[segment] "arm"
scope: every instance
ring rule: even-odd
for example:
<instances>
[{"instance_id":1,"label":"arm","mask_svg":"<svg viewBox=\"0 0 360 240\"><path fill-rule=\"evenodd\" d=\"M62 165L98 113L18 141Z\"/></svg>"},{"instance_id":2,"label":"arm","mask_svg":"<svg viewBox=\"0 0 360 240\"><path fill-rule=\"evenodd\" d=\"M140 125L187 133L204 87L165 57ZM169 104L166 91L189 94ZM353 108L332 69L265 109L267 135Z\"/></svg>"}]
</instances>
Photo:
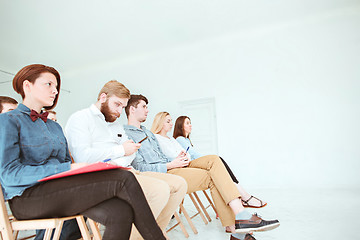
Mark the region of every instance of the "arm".
<instances>
[{"instance_id":1,"label":"arm","mask_svg":"<svg viewBox=\"0 0 360 240\"><path fill-rule=\"evenodd\" d=\"M191 146L190 141L187 139L183 137L177 137L176 139L179 144L186 150L189 147L188 153L191 155L192 160L195 159L196 159L203 156L203 155L199 153L195 150L193 146Z\"/></svg>"},{"instance_id":2,"label":"arm","mask_svg":"<svg viewBox=\"0 0 360 240\"><path fill-rule=\"evenodd\" d=\"M97 148L93 147L93 141L92 132L94 131L91 126L91 119L84 115L83 112L77 112L70 117L66 125L65 129L66 135L68 139L70 151L74 158L75 162L86 162L91 163L99 161L110 158L115 159L125 156L125 151L123 145L117 145L112 147L104 148ZM131 158L134 156L129 156L127 157Z\"/></svg>"},{"instance_id":3,"label":"arm","mask_svg":"<svg viewBox=\"0 0 360 240\"><path fill-rule=\"evenodd\" d=\"M17 187L21 186L22 187L35 185L39 179L58 173L69 170L71 162L69 161L70 157L67 159L61 161L55 158L41 159L31 159L31 156L22 156L21 151L22 143L20 139L20 125L15 118L18 116L0 115L0 169L1 183L5 189ZM43 143L39 141L39 137L37 135L36 141L36 145L34 141L34 147L41 149L41 147L47 147L47 143L45 138L43 139Z\"/></svg>"},{"instance_id":4,"label":"arm","mask_svg":"<svg viewBox=\"0 0 360 240\"><path fill-rule=\"evenodd\" d=\"M141 154L139 150L136 154L136 156L132 163L132 166L136 169L142 172L144 171L159 172L166 173L167 171L167 167L165 162L161 162L159 159L159 161L150 163L145 160L142 154Z\"/></svg>"}]
</instances>

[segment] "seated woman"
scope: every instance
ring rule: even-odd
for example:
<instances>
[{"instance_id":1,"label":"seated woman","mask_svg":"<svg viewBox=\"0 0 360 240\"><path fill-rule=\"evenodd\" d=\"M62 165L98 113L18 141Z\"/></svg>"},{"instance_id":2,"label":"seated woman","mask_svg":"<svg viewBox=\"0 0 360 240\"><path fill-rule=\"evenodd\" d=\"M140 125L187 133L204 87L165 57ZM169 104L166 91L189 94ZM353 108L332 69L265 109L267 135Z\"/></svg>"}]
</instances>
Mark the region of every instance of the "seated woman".
<instances>
[{"instance_id":1,"label":"seated woman","mask_svg":"<svg viewBox=\"0 0 360 240\"><path fill-rule=\"evenodd\" d=\"M153 124L151 130L156 137L159 143L160 147L162 151L168 158L173 159L185 152L185 149L172 137L168 137L167 134L171 130L173 125L170 114L166 112L160 112L155 116ZM212 158L214 162L216 158L221 164L221 160L217 156L213 155L208 155L206 156L200 156L195 159L191 159L195 162L207 162L208 160L210 163ZM247 199L250 195L237 183L237 187L240 193L241 198L246 197ZM225 225L228 232L234 232L233 229L234 226L230 225ZM278 221L269 221L272 222L268 225L272 225L278 226ZM254 206L247 203L246 207L261 207L259 206ZM191 160L190 154L186 152L188 160ZM195 165L193 166L190 163L189 167L196 167ZM218 215L222 221L221 214ZM214 199L216 205L217 199ZM261 206L262 204L261 200L260 202ZM231 178L229 175L227 177ZM227 176L222 176L223 178Z\"/></svg>"},{"instance_id":2,"label":"seated woman","mask_svg":"<svg viewBox=\"0 0 360 240\"><path fill-rule=\"evenodd\" d=\"M95 172L56 179L39 183L38 180L54 174L81 167L87 165L83 163L72 164L66 140L59 124L53 121L47 121L46 114L42 109L49 110L55 107L58 100L60 88L60 75L54 68L39 64L34 64L22 68L15 76L13 80L13 89L22 96L23 102L15 110L0 115L0 182L3 189L5 200L8 200L13 215L19 220L59 217L81 214L103 224L106 228L102 239L129 239L132 223L134 223L144 239L165 239L153 216L140 186L131 172L119 169Z\"/></svg>"},{"instance_id":3,"label":"seated woman","mask_svg":"<svg viewBox=\"0 0 360 240\"><path fill-rule=\"evenodd\" d=\"M192 128L191 121L189 117L185 116L181 116L176 119L173 135L173 138L180 144L183 149L189 149L188 151L192 160L204 156L196 151L193 146L190 139L190 135ZM242 187L239 183L232 171L225 161L220 157L219 157L222 161L231 177L233 181L236 185L242 197L242 202L244 207L255 208L261 208L267 205L267 203L247 193Z\"/></svg>"}]
</instances>

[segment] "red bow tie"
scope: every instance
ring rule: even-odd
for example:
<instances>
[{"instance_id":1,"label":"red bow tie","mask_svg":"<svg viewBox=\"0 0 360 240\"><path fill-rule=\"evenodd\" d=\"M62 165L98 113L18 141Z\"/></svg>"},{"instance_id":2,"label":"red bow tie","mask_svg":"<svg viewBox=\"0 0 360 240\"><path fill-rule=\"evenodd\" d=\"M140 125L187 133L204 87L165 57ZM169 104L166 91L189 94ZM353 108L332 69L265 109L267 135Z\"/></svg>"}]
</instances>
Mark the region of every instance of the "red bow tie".
<instances>
[{"instance_id":1,"label":"red bow tie","mask_svg":"<svg viewBox=\"0 0 360 240\"><path fill-rule=\"evenodd\" d=\"M36 110L31 110L30 117L33 122L36 121L37 118L41 118L46 124L47 121L47 117L49 113L47 112L46 111L40 114L35 111Z\"/></svg>"}]
</instances>

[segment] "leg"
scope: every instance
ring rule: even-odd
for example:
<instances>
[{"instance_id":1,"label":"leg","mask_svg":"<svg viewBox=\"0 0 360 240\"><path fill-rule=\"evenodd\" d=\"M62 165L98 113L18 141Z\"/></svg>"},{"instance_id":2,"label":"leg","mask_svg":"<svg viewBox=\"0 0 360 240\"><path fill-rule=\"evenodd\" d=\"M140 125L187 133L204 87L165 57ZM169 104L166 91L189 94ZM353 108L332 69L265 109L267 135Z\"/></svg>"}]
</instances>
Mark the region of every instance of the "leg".
<instances>
[{"instance_id":1,"label":"leg","mask_svg":"<svg viewBox=\"0 0 360 240\"><path fill-rule=\"evenodd\" d=\"M174 174L183 177L187 181L188 185L188 193L189 193L210 188L210 191L213 199L221 221L224 226L234 225L235 221L234 214L227 204L224 201L217 188L210 177L207 171L202 169L196 168L191 168L178 168L169 170L168 173ZM234 184L231 182L232 186Z\"/></svg>"},{"instance_id":2,"label":"leg","mask_svg":"<svg viewBox=\"0 0 360 240\"><path fill-rule=\"evenodd\" d=\"M235 199L239 200L240 194L238 190L233 183L233 182L224 165L218 156L214 155L208 155L195 159L189 163L189 168L197 168L202 169L207 171L211 179L224 200L226 204L228 204Z\"/></svg>"},{"instance_id":3,"label":"leg","mask_svg":"<svg viewBox=\"0 0 360 240\"><path fill-rule=\"evenodd\" d=\"M134 224L145 239L165 239L154 218L140 186L131 172L115 169L78 175L49 181L38 184L26 190L20 197L16 197L10 200L9 203L15 217L19 219L26 219L56 217L76 215L85 211L105 201L115 197L124 201L129 204L132 208L134 216Z\"/></svg>"},{"instance_id":4,"label":"leg","mask_svg":"<svg viewBox=\"0 0 360 240\"><path fill-rule=\"evenodd\" d=\"M232 171L228 165L225 161L224 159L219 156L219 157L223 163L232 180L234 182L237 184L239 183L237 179Z\"/></svg>"},{"instance_id":5,"label":"leg","mask_svg":"<svg viewBox=\"0 0 360 240\"><path fill-rule=\"evenodd\" d=\"M128 240L130 235L132 223L134 220L133 210L132 210L131 206L124 201L117 198L112 198L101 203L83 212L82 214L92 219L96 219L96 221L106 226L106 230L103 236L103 240L109 239Z\"/></svg>"},{"instance_id":6,"label":"leg","mask_svg":"<svg viewBox=\"0 0 360 240\"><path fill-rule=\"evenodd\" d=\"M153 172L144 172L140 175L151 177L160 180L165 183L170 189L170 196L168 201L166 205L163 209L160 214L157 218L157 222L162 230L165 230L171 219L171 218L176 211L186 194L187 190L187 184L184 178L172 174Z\"/></svg>"},{"instance_id":7,"label":"leg","mask_svg":"<svg viewBox=\"0 0 360 240\"><path fill-rule=\"evenodd\" d=\"M170 190L168 184L161 180L148 176L144 175L141 173L134 173L134 174L140 185L143 191L147 201L156 220L161 212L169 201L170 194ZM135 227L132 230L130 239L133 240L142 239L140 234ZM157 220L158 225L164 231L166 226L162 227Z\"/></svg>"}]
</instances>

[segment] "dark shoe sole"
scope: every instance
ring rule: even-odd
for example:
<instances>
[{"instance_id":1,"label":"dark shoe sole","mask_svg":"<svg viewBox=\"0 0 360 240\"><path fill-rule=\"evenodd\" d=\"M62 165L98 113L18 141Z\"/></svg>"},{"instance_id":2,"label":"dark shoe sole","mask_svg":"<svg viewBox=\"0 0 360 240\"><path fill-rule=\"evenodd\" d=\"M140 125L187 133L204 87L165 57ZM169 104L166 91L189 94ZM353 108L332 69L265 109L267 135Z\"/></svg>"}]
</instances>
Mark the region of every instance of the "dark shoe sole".
<instances>
[{"instance_id":1,"label":"dark shoe sole","mask_svg":"<svg viewBox=\"0 0 360 240\"><path fill-rule=\"evenodd\" d=\"M235 229L236 233L242 233L257 232L268 231L276 228L280 226L280 223L273 223L275 224L270 224L265 226L254 228L245 228Z\"/></svg>"}]
</instances>

